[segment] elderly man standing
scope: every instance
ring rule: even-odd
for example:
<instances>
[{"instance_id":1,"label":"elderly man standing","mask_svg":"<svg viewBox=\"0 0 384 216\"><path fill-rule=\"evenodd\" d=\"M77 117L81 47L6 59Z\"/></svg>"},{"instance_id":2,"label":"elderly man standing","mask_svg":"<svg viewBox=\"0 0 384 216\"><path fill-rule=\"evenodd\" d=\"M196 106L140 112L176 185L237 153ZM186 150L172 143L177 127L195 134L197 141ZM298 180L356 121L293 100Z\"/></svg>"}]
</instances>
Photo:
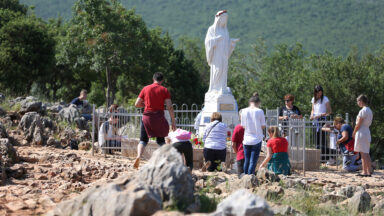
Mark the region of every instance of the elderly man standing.
<instances>
[{"instance_id":1,"label":"elderly man standing","mask_svg":"<svg viewBox=\"0 0 384 216\"><path fill-rule=\"evenodd\" d=\"M141 127L140 141L138 145L138 154L136 159L134 163L134 168L139 168L140 159L149 140L149 137L156 137L156 141L158 145L162 146L165 142L165 138L169 132L169 126L167 121L164 115L164 103L165 103L169 112L171 118L172 126L172 130L176 130L176 125L175 121L173 108L170 94L166 88L162 86L163 80L163 74L157 71L153 76L153 84L144 87L140 93L136 101L135 106L139 108L144 108L143 117Z\"/></svg>"}]
</instances>

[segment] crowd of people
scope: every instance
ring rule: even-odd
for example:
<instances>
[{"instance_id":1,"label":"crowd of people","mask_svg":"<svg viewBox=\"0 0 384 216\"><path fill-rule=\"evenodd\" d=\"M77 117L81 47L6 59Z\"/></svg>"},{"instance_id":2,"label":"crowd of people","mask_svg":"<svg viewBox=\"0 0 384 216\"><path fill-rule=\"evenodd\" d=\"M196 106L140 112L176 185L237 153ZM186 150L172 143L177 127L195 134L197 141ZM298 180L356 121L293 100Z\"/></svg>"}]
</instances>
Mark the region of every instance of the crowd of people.
<instances>
[{"instance_id":1,"label":"crowd of people","mask_svg":"<svg viewBox=\"0 0 384 216\"><path fill-rule=\"evenodd\" d=\"M357 96L357 104L361 109L357 117L355 129L346 123L342 117L336 117L331 125L326 124L327 117L332 113L330 101L324 94L323 88L318 84L314 89L310 119L314 123L313 132L315 136L316 149L320 149L326 160L333 159L327 155L335 153L335 149L330 149L324 142L326 138L326 133L338 133L336 142L343 157L343 168L349 172L363 170L357 176L370 177L373 171L369 151L371 137L369 128L372 122L373 114L368 105L368 98L364 95ZM236 155L236 165L238 174L255 174L256 169L259 162L259 169L264 167L278 174L291 175L291 169L288 150L287 132L286 128L280 131L278 126L271 126L266 130L268 137L266 148L266 156L263 161L258 161L262 147L262 142L265 138L264 133L266 126L264 112L260 107L261 103L260 96L256 93L249 98L249 106L239 111L240 124L235 127L232 136L232 147ZM191 132L176 128L174 113L170 93L163 85L164 78L162 73L158 72L153 75L153 83L142 89L135 103L136 107L144 109L140 133L140 141L137 147L137 156L134 163L135 168L139 167L141 157L150 138L155 136L157 144L161 146L166 143L172 144L184 157L186 165L193 170L193 150L191 142ZM227 137L228 126L222 122L222 116L218 111L211 114L210 123L206 126L202 137L204 144L204 161L202 171L226 171ZM107 121L100 126L99 135L99 144L105 151L110 152L109 148L121 147L121 137L117 135L118 117L112 114ZM279 110L279 119L284 127L289 119L303 119L300 109L294 105L294 95L288 94L283 97L285 105ZM86 101L87 92L82 90L79 97L75 98L71 103L80 106ZM164 114L165 103L171 120L171 126L169 126ZM119 105L113 104L109 109L110 113L116 112ZM85 116L88 120L92 116Z\"/></svg>"}]
</instances>

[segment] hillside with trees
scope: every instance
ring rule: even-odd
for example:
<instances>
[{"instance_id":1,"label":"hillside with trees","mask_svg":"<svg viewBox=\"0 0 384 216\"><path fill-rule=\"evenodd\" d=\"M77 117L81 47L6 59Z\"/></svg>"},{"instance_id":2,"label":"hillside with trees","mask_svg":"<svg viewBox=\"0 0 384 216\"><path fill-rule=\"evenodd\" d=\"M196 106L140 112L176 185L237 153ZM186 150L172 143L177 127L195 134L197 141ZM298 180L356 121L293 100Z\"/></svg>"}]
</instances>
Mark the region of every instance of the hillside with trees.
<instances>
[{"instance_id":1,"label":"hillside with trees","mask_svg":"<svg viewBox=\"0 0 384 216\"><path fill-rule=\"evenodd\" d=\"M150 83L153 72L158 71L164 72L166 78L165 83L170 90L174 102L180 104L202 103L209 80L209 69L206 63L202 40L181 37L177 46L167 32L148 27L141 17L134 10L126 9L116 1L102 0L78 0L74 5L72 17L66 21L59 18L46 21L37 17L24 6L20 5L17 0L4 0L0 6L0 91L9 96L31 95L48 100L56 100L68 101L77 96L80 90L84 88L90 90L89 101L97 105L106 105L114 102L125 105L132 104L142 87ZM315 84L320 84L324 87L325 95L329 97L334 115L349 113L353 121L357 113L356 97L363 93L368 95L370 106L374 112L374 121L372 127L372 152L375 157L384 160L383 153L384 105L384 49L378 46L371 52L365 53L358 49L349 49L345 57L339 56L336 52L325 51L319 54L308 50L301 43L279 44L269 48L267 40L258 40L249 52L234 52L229 66L228 85L232 89L240 108L247 106L247 100L255 90L261 94L263 108L273 109L283 105L283 96L288 93L295 95L295 103L306 115L310 113L310 102ZM379 21L370 25L382 25Z\"/></svg>"},{"instance_id":2,"label":"hillside with trees","mask_svg":"<svg viewBox=\"0 0 384 216\"><path fill-rule=\"evenodd\" d=\"M312 53L320 53L326 50L338 55L347 55L350 49L355 46L364 53L372 52L383 43L384 29L384 2L375 0L337 0L294 0L290 1L280 0L264 0L258 1L246 0L242 1L220 0L203 1L199 0L120 0L126 8L135 8L137 14L141 15L149 27L161 27L164 31L168 32L173 39L177 40L184 35L194 38L204 39L208 26L214 22L214 15L218 10L227 9L229 13L229 28L231 36L241 38L239 46L242 51L251 51L251 45L256 43L259 38L265 40L268 50L271 50L274 45L283 43L290 44L301 43L305 49ZM59 15L69 20L71 16L71 8L76 0L22 0L21 2L30 5L35 5L35 11L38 17L49 18L55 18Z\"/></svg>"}]
</instances>

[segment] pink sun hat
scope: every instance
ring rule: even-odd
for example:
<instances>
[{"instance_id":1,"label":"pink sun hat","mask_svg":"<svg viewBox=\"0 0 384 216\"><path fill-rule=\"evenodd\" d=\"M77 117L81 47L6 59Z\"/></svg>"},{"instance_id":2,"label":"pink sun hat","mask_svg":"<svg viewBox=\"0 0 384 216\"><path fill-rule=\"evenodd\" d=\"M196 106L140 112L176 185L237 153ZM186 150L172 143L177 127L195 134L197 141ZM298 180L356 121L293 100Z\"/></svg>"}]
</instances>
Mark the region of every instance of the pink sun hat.
<instances>
[{"instance_id":1,"label":"pink sun hat","mask_svg":"<svg viewBox=\"0 0 384 216\"><path fill-rule=\"evenodd\" d=\"M193 133L182 129L175 129L177 130L173 132L175 136L176 139L181 140L187 140L191 139L191 134Z\"/></svg>"}]
</instances>

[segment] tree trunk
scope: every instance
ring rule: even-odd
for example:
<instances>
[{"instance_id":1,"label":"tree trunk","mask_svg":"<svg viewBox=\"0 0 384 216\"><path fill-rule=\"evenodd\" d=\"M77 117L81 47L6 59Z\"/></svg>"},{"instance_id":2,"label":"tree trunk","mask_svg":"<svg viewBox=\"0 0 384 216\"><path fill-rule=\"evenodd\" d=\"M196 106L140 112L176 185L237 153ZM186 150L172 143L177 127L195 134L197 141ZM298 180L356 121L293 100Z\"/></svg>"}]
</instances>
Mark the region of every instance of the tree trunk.
<instances>
[{"instance_id":1,"label":"tree trunk","mask_svg":"<svg viewBox=\"0 0 384 216\"><path fill-rule=\"evenodd\" d=\"M107 107L109 107L113 102L113 97L112 99L111 94L112 87L111 85L112 83L110 70L109 69L107 64L106 68L106 72L107 86L107 93L106 97Z\"/></svg>"}]
</instances>

